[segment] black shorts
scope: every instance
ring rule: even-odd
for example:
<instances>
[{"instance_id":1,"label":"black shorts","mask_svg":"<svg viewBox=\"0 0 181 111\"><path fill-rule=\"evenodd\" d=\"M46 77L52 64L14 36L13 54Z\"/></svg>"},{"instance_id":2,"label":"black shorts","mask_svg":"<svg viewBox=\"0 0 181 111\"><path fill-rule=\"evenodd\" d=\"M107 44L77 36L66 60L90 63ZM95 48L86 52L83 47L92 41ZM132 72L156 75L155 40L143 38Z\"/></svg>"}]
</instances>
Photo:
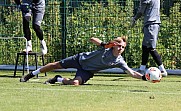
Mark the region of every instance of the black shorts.
<instances>
[{"instance_id":1,"label":"black shorts","mask_svg":"<svg viewBox=\"0 0 181 111\"><path fill-rule=\"evenodd\" d=\"M75 54L77 55L71 56L69 57L64 59L59 62L62 67L66 69L67 68L73 68L77 69L75 77L79 77L77 76L81 77L82 81L82 84L86 83L89 79L93 77L94 74L92 72L82 69L82 67L79 63L79 54Z\"/></svg>"}]
</instances>

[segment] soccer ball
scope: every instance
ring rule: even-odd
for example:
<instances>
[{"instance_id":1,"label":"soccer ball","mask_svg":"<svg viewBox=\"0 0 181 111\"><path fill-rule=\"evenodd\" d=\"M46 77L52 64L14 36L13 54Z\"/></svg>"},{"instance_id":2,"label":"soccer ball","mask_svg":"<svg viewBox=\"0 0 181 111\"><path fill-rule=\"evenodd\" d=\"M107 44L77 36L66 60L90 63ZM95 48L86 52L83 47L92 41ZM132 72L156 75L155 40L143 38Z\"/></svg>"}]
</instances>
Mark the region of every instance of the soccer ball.
<instances>
[{"instance_id":1,"label":"soccer ball","mask_svg":"<svg viewBox=\"0 0 181 111\"><path fill-rule=\"evenodd\" d=\"M152 82L153 83L160 82L162 77L161 72L157 67L152 67L148 68L148 69L145 74L146 80Z\"/></svg>"}]
</instances>

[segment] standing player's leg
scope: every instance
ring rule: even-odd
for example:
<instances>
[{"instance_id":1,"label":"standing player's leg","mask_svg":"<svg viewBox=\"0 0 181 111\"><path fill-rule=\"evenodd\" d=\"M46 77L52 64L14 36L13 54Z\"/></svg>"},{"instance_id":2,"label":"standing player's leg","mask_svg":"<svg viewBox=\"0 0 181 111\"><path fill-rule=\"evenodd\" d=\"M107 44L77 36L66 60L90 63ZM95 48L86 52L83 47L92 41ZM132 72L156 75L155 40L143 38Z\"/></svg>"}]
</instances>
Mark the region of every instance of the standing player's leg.
<instances>
[{"instance_id":1,"label":"standing player's leg","mask_svg":"<svg viewBox=\"0 0 181 111\"><path fill-rule=\"evenodd\" d=\"M142 60L141 65L138 71L139 73L144 74L145 74L146 67L147 61L148 63L149 53L149 48L145 47L147 46L142 45Z\"/></svg>"},{"instance_id":2,"label":"standing player's leg","mask_svg":"<svg viewBox=\"0 0 181 111\"><path fill-rule=\"evenodd\" d=\"M36 34L40 41L40 46L42 54L45 55L47 52L47 48L45 40L44 42L43 32L41 28L41 24L44 16L45 10L45 4L44 0L40 0L39 2L41 3L35 3L34 2L32 11L33 17L33 21L32 21L34 32L35 30Z\"/></svg>"},{"instance_id":3,"label":"standing player's leg","mask_svg":"<svg viewBox=\"0 0 181 111\"><path fill-rule=\"evenodd\" d=\"M31 14L31 12L26 13L22 12L23 20L23 30L24 36L27 40L27 47L22 51L26 52L27 49L27 53L28 52L32 51L32 46L31 37L31 33L29 25Z\"/></svg>"},{"instance_id":4,"label":"standing player's leg","mask_svg":"<svg viewBox=\"0 0 181 111\"><path fill-rule=\"evenodd\" d=\"M146 70L146 66L148 61L149 55L148 40L148 29L149 25L143 27L143 31L144 35L142 43L142 61L139 69L140 70L136 71L144 75Z\"/></svg>"},{"instance_id":5,"label":"standing player's leg","mask_svg":"<svg viewBox=\"0 0 181 111\"><path fill-rule=\"evenodd\" d=\"M158 66L162 74L162 76L166 77L167 75L167 73L162 63L161 57L158 53L156 49L152 49L151 48L150 53Z\"/></svg>"},{"instance_id":6,"label":"standing player's leg","mask_svg":"<svg viewBox=\"0 0 181 111\"><path fill-rule=\"evenodd\" d=\"M149 32L150 32L148 36L149 36L150 40L149 41L151 49L150 47L150 53L154 60L158 66L161 72L162 72L162 76L167 76L167 73L162 63L161 57L158 53L156 49L157 39L158 39L158 35L160 28L159 24L152 24L154 25L150 25L149 29L148 27Z\"/></svg>"}]
</instances>

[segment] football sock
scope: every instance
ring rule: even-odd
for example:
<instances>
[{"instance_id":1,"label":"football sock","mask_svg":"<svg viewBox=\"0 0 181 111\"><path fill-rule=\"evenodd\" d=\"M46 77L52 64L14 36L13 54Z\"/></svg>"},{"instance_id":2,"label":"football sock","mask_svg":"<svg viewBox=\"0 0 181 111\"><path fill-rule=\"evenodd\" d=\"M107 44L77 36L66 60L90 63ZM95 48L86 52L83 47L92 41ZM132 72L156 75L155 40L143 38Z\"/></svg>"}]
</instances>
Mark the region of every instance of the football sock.
<instances>
[{"instance_id":1,"label":"football sock","mask_svg":"<svg viewBox=\"0 0 181 111\"><path fill-rule=\"evenodd\" d=\"M152 49L151 48L150 53L157 64L159 66L162 64L161 57L158 53L156 49Z\"/></svg>"},{"instance_id":2,"label":"football sock","mask_svg":"<svg viewBox=\"0 0 181 111\"><path fill-rule=\"evenodd\" d=\"M34 75L38 75L37 74L41 73L40 70L40 68L34 71L32 71L33 76Z\"/></svg>"},{"instance_id":3,"label":"football sock","mask_svg":"<svg viewBox=\"0 0 181 111\"><path fill-rule=\"evenodd\" d=\"M28 42L27 40L27 45L30 46L32 46L32 43L30 39Z\"/></svg>"},{"instance_id":4,"label":"football sock","mask_svg":"<svg viewBox=\"0 0 181 111\"><path fill-rule=\"evenodd\" d=\"M41 42L39 43L44 44L45 43L44 39L39 41Z\"/></svg>"},{"instance_id":5,"label":"football sock","mask_svg":"<svg viewBox=\"0 0 181 111\"><path fill-rule=\"evenodd\" d=\"M58 77L57 80L57 82L62 82L64 78Z\"/></svg>"},{"instance_id":6,"label":"football sock","mask_svg":"<svg viewBox=\"0 0 181 111\"><path fill-rule=\"evenodd\" d=\"M43 40L43 32L40 27L39 25L35 24L33 24L33 28L36 33L37 37L40 39L38 40Z\"/></svg>"},{"instance_id":7,"label":"football sock","mask_svg":"<svg viewBox=\"0 0 181 111\"><path fill-rule=\"evenodd\" d=\"M31 40L31 33L29 25L29 22L25 19L27 18L23 17L23 28L24 36L27 40L27 41Z\"/></svg>"},{"instance_id":8,"label":"football sock","mask_svg":"<svg viewBox=\"0 0 181 111\"><path fill-rule=\"evenodd\" d=\"M146 65L148 61L149 55L149 53L150 49L148 48L146 48L148 47L143 45L142 48L142 63L140 64L145 65Z\"/></svg>"}]
</instances>

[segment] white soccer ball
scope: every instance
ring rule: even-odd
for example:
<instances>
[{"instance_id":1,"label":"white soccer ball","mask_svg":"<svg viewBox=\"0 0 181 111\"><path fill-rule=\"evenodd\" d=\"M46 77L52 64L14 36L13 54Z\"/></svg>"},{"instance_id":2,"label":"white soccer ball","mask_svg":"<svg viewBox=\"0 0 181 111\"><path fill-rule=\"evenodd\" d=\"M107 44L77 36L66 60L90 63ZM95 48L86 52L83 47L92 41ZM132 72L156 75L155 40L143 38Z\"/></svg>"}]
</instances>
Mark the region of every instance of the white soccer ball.
<instances>
[{"instance_id":1,"label":"white soccer ball","mask_svg":"<svg viewBox=\"0 0 181 111\"><path fill-rule=\"evenodd\" d=\"M161 72L157 67L152 67L148 68L148 69L145 74L146 80L152 82L153 83L160 82L162 77Z\"/></svg>"}]
</instances>

